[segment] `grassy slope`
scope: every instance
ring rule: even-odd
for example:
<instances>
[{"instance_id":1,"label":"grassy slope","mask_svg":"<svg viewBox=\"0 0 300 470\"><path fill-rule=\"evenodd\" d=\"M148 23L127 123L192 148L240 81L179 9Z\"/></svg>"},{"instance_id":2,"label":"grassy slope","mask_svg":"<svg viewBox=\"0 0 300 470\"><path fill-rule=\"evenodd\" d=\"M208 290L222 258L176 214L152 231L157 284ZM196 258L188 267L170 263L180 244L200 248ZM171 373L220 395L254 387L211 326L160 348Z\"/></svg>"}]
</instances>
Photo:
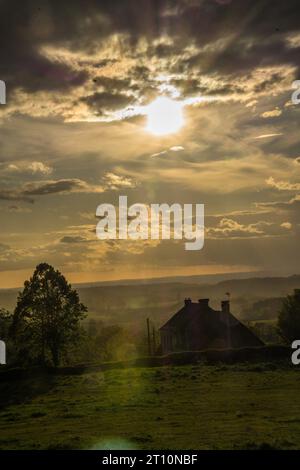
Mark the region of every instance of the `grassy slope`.
<instances>
[{"instance_id":1,"label":"grassy slope","mask_svg":"<svg viewBox=\"0 0 300 470\"><path fill-rule=\"evenodd\" d=\"M48 376L17 382L4 383L0 385L0 445L0 449L81 448L91 448L194 449L255 448L271 446L277 448L300 448L300 397L299 392L300 378L299 369L276 369L271 365L252 365L218 366L198 365L191 366L114 370L77 376Z\"/></svg>"}]
</instances>

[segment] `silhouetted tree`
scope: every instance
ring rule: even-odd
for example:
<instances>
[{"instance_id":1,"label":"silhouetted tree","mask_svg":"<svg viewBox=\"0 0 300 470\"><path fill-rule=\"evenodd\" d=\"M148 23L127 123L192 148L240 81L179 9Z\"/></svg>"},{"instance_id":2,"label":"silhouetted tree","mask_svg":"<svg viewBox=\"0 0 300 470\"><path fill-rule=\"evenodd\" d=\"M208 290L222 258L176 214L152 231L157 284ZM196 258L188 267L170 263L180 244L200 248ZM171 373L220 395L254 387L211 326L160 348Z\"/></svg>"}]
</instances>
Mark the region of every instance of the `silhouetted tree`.
<instances>
[{"instance_id":1,"label":"silhouetted tree","mask_svg":"<svg viewBox=\"0 0 300 470\"><path fill-rule=\"evenodd\" d=\"M79 329L80 321L85 315L87 309L80 301L77 291L73 289L62 274L47 263L43 263L38 265L29 281L25 281L24 286L24 290L19 294L13 320L12 329L15 337L25 345L34 350L42 363L45 363L47 354L50 353L54 365L58 366L60 362L62 353L69 343L74 343L79 336L80 328ZM30 353L34 355L32 349Z\"/></svg>"},{"instance_id":2,"label":"silhouetted tree","mask_svg":"<svg viewBox=\"0 0 300 470\"><path fill-rule=\"evenodd\" d=\"M295 289L294 295L289 295L283 300L283 304L278 318L278 326L279 332L282 337L286 342L291 343L296 339L300 339L300 289Z\"/></svg>"}]
</instances>

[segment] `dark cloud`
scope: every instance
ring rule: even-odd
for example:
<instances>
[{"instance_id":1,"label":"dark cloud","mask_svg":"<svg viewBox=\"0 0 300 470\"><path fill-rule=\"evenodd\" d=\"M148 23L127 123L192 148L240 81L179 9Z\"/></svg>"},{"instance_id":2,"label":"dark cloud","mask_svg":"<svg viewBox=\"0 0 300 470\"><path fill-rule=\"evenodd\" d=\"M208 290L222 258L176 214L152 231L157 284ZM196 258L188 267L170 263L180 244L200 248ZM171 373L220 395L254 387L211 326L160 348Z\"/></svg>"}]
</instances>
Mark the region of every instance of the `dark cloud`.
<instances>
[{"instance_id":1,"label":"dark cloud","mask_svg":"<svg viewBox=\"0 0 300 470\"><path fill-rule=\"evenodd\" d=\"M82 243L87 241L84 237L78 236L65 236L59 241L62 243L71 244L78 243Z\"/></svg>"},{"instance_id":2,"label":"dark cloud","mask_svg":"<svg viewBox=\"0 0 300 470\"><path fill-rule=\"evenodd\" d=\"M47 183L35 184L29 184L22 190L22 194L30 196L43 195L53 194L57 193L70 192L76 189L82 189L86 188L86 184L82 180L76 179L62 179L64 180L45 182Z\"/></svg>"},{"instance_id":3,"label":"dark cloud","mask_svg":"<svg viewBox=\"0 0 300 470\"><path fill-rule=\"evenodd\" d=\"M51 181L30 183L25 184L22 188L14 189L0 190L0 199L5 200L22 200L28 202L33 202L32 196L42 196L54 194L58 194L76 192L101 192L101 186L96 186L90 185L83 180L73 178L75 179L63 179L55 181Z\"/></svg>"},{"instance_id":4,"label":"dark cloud","mask_svg":"<svg viewBox=\"0 0 300 470\"><path fill-rule=\"evenodd\" d=\"M103 87L107 90L109 90L112 92L121 91L125 89L126 90L130 85L130 80L128 79L122 79L112 78L104 76L100 76L93 79L94 83L98 86Z\"/></svg>"},{"instance_id":5,"label":"dark cloud","mask_svg":"<svg viewBox=\"0 0 300 470\"><path fill-rule=\"evenodd\" d=\"M273 85L276 84L280 83L284 78L279 72L275 72L277 73L272 73L267 79L262 81L258 83L254 86L254 91L258 93L264 92L268 90L271 90Z\"/></svg>"},{"instance_id":6,"label":"dark cloud","mask_svg":"<svg viewBox=\"0 0 300 470\"><path fill-rule=\"evenodd\" d=\"M89 106L96 114L101 115L108 111L119 109L131 104L135 101L133 97L128 96L124 94L107 92L97 92L81 100L89 105Z\"/></svg>"},{"instance_id":7,"label":"dark cloud","mask_svg":"<svg viewBox=\"0 0 300 470\"><path fill-rule=\"evenodd\" d=\"M128 49L134 54L137 38L145 37L150 41L165 34L174 39L179 45L159 44L150 49L150 55L158 58L169 57L192 41L202 47L207 44L234 34L234 38L218 51L199 52L182 62L185 67L198 66L203 71L218 71L225 73L245 72L262 64L286 63L299 64L299 49L288 49L283 38L284 33L298 31L297 0L286 2L279 0L232 0L205 0L197 2L190 0L172 2L173 14L165 14L170 8L170 2L166 0L142 0L138 2L130 0L101 1L89 0L85 1L75 0L71 4L67 1L42 1L37 4L28 0L21 2L14 0L1 1L0 32L0 42L5 45L1 54L0 75L9 82L10 87L19 86L28 90L62 90L82 84L87 78L87 73L76 70L69 64L64 64L44 56L41 51L45 45L62 46L74 52L82 50L97 52L97 44L102 43L110 34L125 33L129 35ZM104 59L97 64L98 68L104 67L117 59ZM119 89L127 83L109 83Z\"/></svg>"},{"instance_id":8,"label":"dark cloud","mask_svg":"<svg viewBox=\"0 0 300 470\"><path fill-rule=\"evenodd\" d=\"M2 190L4 189L0 190L0 200L15 201L24 201L29 203L33 203L34 202L33 199L28 197L16 190L10 190L12 189L6 190Z\"/></svg>"},{"instance_id":9,"label":"dark cloud","mask_svg":"<svg viewBox=\"0 0 300 470\"><path fill-rule=\"evenodd\" d=\"M281 64L299 66L300 62L299 56L300 48L296 47L292 49L288 48L284 39L273 39L267 38L265 43L258 37L256 39L252 37L244 40L237 38L234 42L230 42L229 48L227 45L221 50L214 52L200 52L191 57L183 62L185 69L193 67L198 67L202 73L220 72L219 73L236 75L237 74L245 74L258 67L268 67ZM275 75L267 85L272 84L278 77Z\"/></svg>"},{"instance_id":10,"label":"dark cloud","mask_svg":"<svg viewBox=\"0 0 300 470\"><path fill-rule=\"evenodd\" d=\"M0 8L1 13L0 26L0 38L1 44L5 45L1 53L0 74L8 83L8 92L17 86L29 91L44 90L63 90L67 87L76 86L82 84L88 76L83 72L79 72L64 64L47 59L40 51L40 47L52 41L56 41L63 35L58 32L67 31L66 26L70 16L63 18L60 14L63 10L61 5L60 12L54 6L54 2L41 2L38 8L33 2L25 1L20 4L16 1L2 1Z\"/></svg>"}]
</instances>

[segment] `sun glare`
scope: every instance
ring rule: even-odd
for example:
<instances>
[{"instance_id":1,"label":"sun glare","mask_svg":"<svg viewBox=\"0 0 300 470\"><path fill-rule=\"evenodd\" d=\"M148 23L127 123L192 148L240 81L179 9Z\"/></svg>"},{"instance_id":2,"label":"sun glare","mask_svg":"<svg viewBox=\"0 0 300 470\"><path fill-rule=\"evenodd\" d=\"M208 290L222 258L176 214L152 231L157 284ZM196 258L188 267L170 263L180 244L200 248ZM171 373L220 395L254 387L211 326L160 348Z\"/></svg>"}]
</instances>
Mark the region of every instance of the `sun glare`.
<instances>
[{"instance_id":1,"label":"sun glare","mask_svg":"<svg viewBox=\"0 0 300 470\"><path fill-rule=\"evenodd\" d=\"M160 136L175 133L180 130L184 123L182 108L183 104L179 102L166 97L157 97L147 108L147 130L151 133L155 135Z\"/></svg>"}]
</instances>

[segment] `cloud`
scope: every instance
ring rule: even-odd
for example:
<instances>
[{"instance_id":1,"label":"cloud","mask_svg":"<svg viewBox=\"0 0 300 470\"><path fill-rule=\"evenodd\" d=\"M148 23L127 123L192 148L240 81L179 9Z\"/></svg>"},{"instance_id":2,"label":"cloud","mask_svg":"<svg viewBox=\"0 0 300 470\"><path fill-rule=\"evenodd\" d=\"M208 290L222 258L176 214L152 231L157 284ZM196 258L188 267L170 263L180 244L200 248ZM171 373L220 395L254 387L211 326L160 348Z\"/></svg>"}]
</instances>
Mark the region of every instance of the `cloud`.
<instances>
[{"instance_id":1,"label":"cloud","mask_svg":"<svg viewBox=\"0 0 300 470\"><path fill-rule=\"evenodd\" d=\"M300 191L300 183L292 183L285 181L278 181L276 182L273 177L271 177L266 180L266 182L267 184L273 188L274 188L280 191Z\"/></svg>"},{"instance_id":2,"label":"cloud","mask_svg":"<svg viewBox=\"0 0 300 470\"><path fill-rule=\"evenodd\" d=\"M163 151L152 154L151 157L158 157L167 154L169 152L180 152L184 150L184 147L179 145L175 145L177 146L172 146L168 149Z\"/></svg>"},{"instance_id":3,"label":"cloud","mask_svg":"<svg viewBox=\"0 0 300 470\"><path fill-rule=\"evenodd\" d=\"M207 234L209 238L223 238L228 237L232 238L241 237L256 237L265 233L260 229L258 224L243 225L232 219L226 218L222 218L219 223L217 227L213 228L207 228Z\"/></svg>"},{"instance_id":4,"label":"cloud","mask_svg":"<svg viewBox=\"0 0 300 470\"><path fill-rule=\"evenodd\" d=\"M272 237L277 237L281 236L286 235L286 230L290 230L292 227L291 223L286 222L279 224L273 222L263 221L261 220L255 223L249 224L247 225L239 223L235 220L227 218L222 218L216 227L210 227L206 229L208 239L217 239L219 238L234 239Z\"/></svg>"},{"instance_id":5,"label":"cloud","mask_svg":"<svg viewBox=\"0 0 300 470\"><path fill-rule=\"evenodd\" d=\"M291 230L292 226L293 225L289 222L282 222L280 226L288 230Z\"/></svg>"},{"instance_id":6,"label":"cloud","mask_svg":"<svg viewBox=\"0 0 300 470\"><path fill-rule=\"evenodd\" d=\"M154 153L150 156L153 157L153 158L161 156L167 154L167 150L162 150L164 151Z\"/></svg>"},{"instance_id":7,"label":"cloud","mask_svg":"<svg viewBox=\"0 0 300 470\"><path fill-rule=\"evenodd\" d=\"M261 114L262 117L264 118L268 118L277 117L281 115L282 113L282 111L280 109L276 108L270 111L266 111Z\"/></svg>"},{"instance_id":8,"label":"cloud","mask_svg":"<svg viewBox=\"0 0 300 470\"><path fill-rule=\"evenodd\" d=\"M133 96L128 95L120 93L114 93L106 91L104 92L97 92L87 97L83 97L81 100L88 105L90 110L94 113L95 116L103 116L107 115L110 116L111 112L128 107L130 104L134 104L136 100Z\"/></svg>"},{"instance_id":9,"label":"cloud","mask_svg":"<svg viewBox=\"0 0 300 470\"><path fill-rule=\"evenodd\" d=\"M255 139L264 139L268 138L275 137L283 135L283 133L271 133L269 134L263 134L255 137Z\"/></svg>"},{"instance_id":10,"label":"cloud","mask_svg":"<svg viewBox=\"0 0 300 470\"><path fill-rule=\"evenodd\" d=\"M27 183L20 188L0 190L0 199L5 200L23 200L29 202L33 202L32 196L41 196L57 194L80 193L80 192L87 193L102 193L104 190L103 186L90 184L80 179L72 179L51 180L41 182Z\"/></svg>"},{"instance_id":11,"label":"cloud","mask_svg":"<svg viewBox=\"0 0 300 470\"><path fill-rule=\"evenodd\" d=\"M31 162L28 167L30 171L35 174L38 173L45 174L43 175L48 175L52 173L53 169L49 166L41 162Z\"/></svg>"},{"instance_id":12,"label":"cloud","mask_svg":"<svg viewBox=\"0 0 300 470\"><path fill-rule=\"evenodd\" d=\"M86 1L83 13L80 0L74 0L71 12L65 1L55 4L43 3L39 8L25 1L19 17L16 12L21 10L15 0L3 1L3 13L1 17L0 40L8 44L1 58L0 72L10 85L10 98L5 113L23 113L33 116L54 116L62 118L67 122L109 117L113 120L133 118L127 107L148 103L157 93L166 93L178 86L183 98L215 95L224 98L250 101L262 94L268 95L276 89L287 90L298 66L299 46L297 40L297 23L293 9L298 7L295 0L288 7L279 0L266 0L255 5L249 0L240 0L238 7L233 8L227 0L175 1L171 8L167 0L152 3L142 0L132 8L131 1L101 2ZM280 24L280 33L273 28L276 23ZM29 18L26 22L21 21L23 17Z\"/></svg>"},{"instance_id":13,"label":"cloud","mask_svg":"<svg viewBox=\"0 0 300 470\"><path fill-rule=\"evenodd\" d=\"M25 162L12 163L3 168L3 171L6 172L26 173L35 174L49 175L54 171L52 170L54 169L42 162L37 161L29 162L23 161Z\"/></svg>"},{"instance_id":14,"label":"cloud","mask_svg":"<svg viewBox=\"0 0 300 470\"><path fill-rule=\"evenodd\" d=\"M60 242L63 243L71 244L76 243L84 243L88 241L86 238L79 236L63 236L65 237L61 238Z\"/></svg>"},{"instance_id":15,"label":"cloud","mask_svg":"<svg viewBox=\"0 0 300 470\"><path fill-rule=\"evenodd\" d=\"M117 190L123 188L131 189L137 187L137 182L130 177L109 172L106 172L99 184L90 183L79 178L74 178L54 180L30 182L26 183L20 188L0 189L0 200L22 200L28 202L33 202L33 196L42 196L58 194L83 193L89 194L100 193L111 190Z\"/></svg>"},{"instance_id":16,"label":"cloud","mask_svg":"<svg viewBox=\"0 0 300 470\"><path fill-rule=\"evenodd\" d=\"M84 192L103 192L103 187L99 186L91 185L81 179L77 179L67 179L55 180L38 183L27 183L20 192L26 196L39 196L52 194L59 193Z\"/></svg>"},{"instance_id":17,"label":"cloud","mask_svg":"<svg viewBox=\"0 0 300 470\"><path fill-rule=\"evenodd\" d=\"M106 189L115 190L123 188L132 188L136 187L137 183L136 181L135 181L131 178L127 176L119 175L111 172L107 172L104 176L103 179L104 185Z\"/></svg>"},{"instance_id":18,"label":"cloud","mask_svg":"<svg viewBox=\"0 0 300 470\"><path fill-rule=\"evenodd\" d=\"M293 217L300 221L300 195L296 195L296 196L286 201L280 201L264 202L256 203L256 207L259 209L267 209L274 212L275 213L281 213L285 214L286 213L293 214Z\"/></svg>"}]
</instances>

